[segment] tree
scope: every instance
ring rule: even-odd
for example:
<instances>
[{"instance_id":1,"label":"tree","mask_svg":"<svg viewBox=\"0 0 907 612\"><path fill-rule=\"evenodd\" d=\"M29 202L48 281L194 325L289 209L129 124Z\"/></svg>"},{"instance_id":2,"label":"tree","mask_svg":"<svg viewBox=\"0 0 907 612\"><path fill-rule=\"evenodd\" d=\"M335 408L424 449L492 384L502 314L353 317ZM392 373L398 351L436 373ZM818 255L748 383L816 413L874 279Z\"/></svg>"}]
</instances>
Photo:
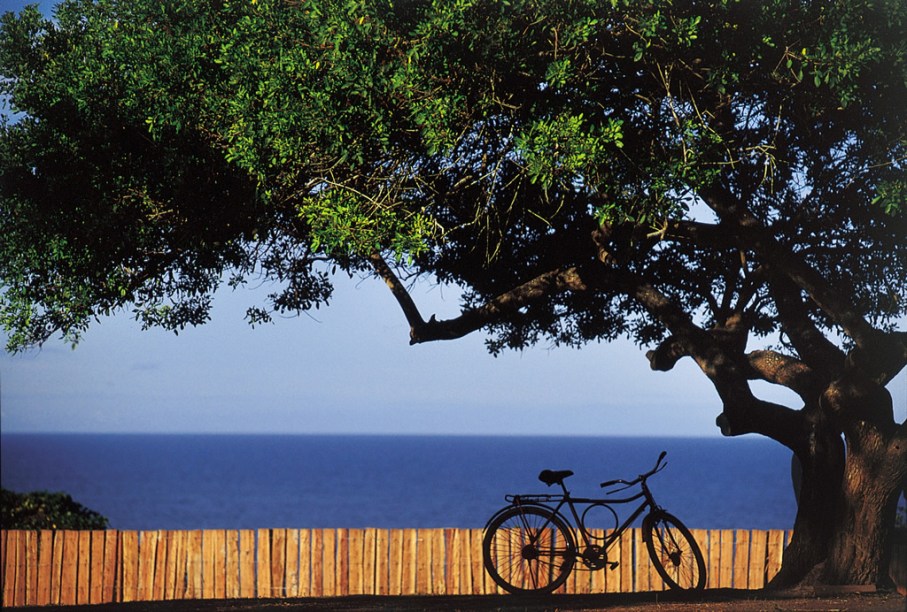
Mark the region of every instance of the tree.
<instances>
[{"instance_id":1,"label":"tree","mask_svg":"<svg viewBox=\"0 0 907 612\"><path fill-rule=\"evenodd\" d=\"M907 483L907 423L896 423L887 384L907 363L907 332L896 327L907 312L905 162L907 147L907 51L903 38L907 9L902 1L647 2L531 0L248 2L69 1L59 7L51 24L33 9L3 17L0 45L4 90L20 118L2 126L1 317L13 351L35 345L58 333L75 342L96 315L130 307L144 324L177 329L207 320L211 292L222 282L238 285L253 277L273 281L274 294L247 312L251 324L266 323L274 312L301 312L330 300L330 268L384 278L409 322L411 343L452 339L483 330L492 352L544 343L575 346L626 335L645 348L652 368L669 371L680 358L691 357L713 384L724 409L716 421L724 435L763 434L792 449L804 472L794 536L776 582L884 583L897 498ZM448 320L425 319L407 288L417 274L466 288L461 315ZM750 385L756 379L793 389L803 405L783 406L758 398Z\"/></svg>"},{"instance_id":2,"label":"tree","mask_svg":"<svg viewBox=\"0 0 907 612\"><path fill-rule=\"evenodd\" d=\"M106 529L109 524L108 519L74 501L70 495L61 492L51 493L42 491L22 494L0 488L0 525L4 529L68 529L83 530Z\"/></svg>"}]
</instances>

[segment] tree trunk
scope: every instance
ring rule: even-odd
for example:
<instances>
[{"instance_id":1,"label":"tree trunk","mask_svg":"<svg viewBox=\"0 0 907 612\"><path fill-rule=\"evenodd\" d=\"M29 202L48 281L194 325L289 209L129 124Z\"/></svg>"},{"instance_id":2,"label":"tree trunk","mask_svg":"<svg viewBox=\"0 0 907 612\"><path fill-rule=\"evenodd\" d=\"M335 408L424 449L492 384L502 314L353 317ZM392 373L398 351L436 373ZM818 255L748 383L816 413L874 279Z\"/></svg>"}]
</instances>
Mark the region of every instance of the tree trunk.
<instances>
[{"instance_id":1,"label":"tree trunk","mask_svg":"<svg viewBox=\"0 0 907 612\"><path fill-rule=\"evenodd\" d=\"M894 423L890 395L884 388L867 382L840 379L829 387L820 403L822 408L813 414L824 422L835 426L819 427L815 425L805 435L807 442L795 452L802 465L802 481L793 538L785 553L781 570L769 585L774 589L819 584L888 586L891 540L895 519L897 501L907 478L907 426Z\"/></svg>"},{"instance_id":2,"label":"tree trunk","mask_svg":"<svg viewBox=\"0 0 907 612\"><path fill-rule=\"evenodd\" d=\"M890 583L889 568L892 535L896 512L897 501L903 487L905 455L902 442L886 440L875 431L868 428L854 439L848 435L848 453L838 511L838 522L829 550L829 555L820 579L825 584L871 584L886 586Z\"/></svg>"},{"instance_id":3,"label":"tree trunk","mask_svg":"<svg viewBox=\"0 0 907 612\"><path fill-rule=\"evenodd\" d=\"M806 443L795 451L795 468L800 476L793 479L797 495L798 509L791 541L784 553L782 568L769 585L773 588L788 588L798 584L827 558L829 548L837 523L836 508L841 489L841 484L845 461L845 449L839 433L827 427L820 427L814 423L805 435Z\"/></svg>"}]
</instances>

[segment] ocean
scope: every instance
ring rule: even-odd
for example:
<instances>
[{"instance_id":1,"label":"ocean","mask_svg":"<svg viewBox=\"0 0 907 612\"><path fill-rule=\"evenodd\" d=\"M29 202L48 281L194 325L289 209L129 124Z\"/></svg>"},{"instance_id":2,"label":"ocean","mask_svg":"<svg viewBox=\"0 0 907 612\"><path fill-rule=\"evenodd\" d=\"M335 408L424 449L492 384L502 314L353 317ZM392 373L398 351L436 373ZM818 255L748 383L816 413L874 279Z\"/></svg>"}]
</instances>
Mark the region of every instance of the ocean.
<instances>
[{"instance_id":1,"label":"ocean","mask_svg":"<svg viewBox=\"0 0 907 612\"><path fill-rule=\"evenodd\" d=\"M576 473L566 482L574 496L600 496L599 481L632 477L651 468L662 450L667 451L668 468L649 479L657 502L692 528L792 528L796 507L790 476L790 451L765 438L650 438L286 435L2 434L0 438L0 479L3 487L20 493L39 490L68 492L77 501L109 518L112 528L130 530L297 528L480 528L504 502L504 493L554 492L536 479L541 469L570 469Z\"/></svg>"}]
</instances>

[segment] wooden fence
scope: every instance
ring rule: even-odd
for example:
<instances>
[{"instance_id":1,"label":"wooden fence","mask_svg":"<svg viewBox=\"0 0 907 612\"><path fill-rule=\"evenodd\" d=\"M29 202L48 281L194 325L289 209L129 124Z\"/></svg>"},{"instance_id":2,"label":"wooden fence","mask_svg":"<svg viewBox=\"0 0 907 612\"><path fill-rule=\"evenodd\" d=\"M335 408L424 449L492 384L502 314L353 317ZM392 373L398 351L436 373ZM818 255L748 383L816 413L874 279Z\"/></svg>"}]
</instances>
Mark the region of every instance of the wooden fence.
<instances>
[{"instance_id":1,"label":"wooden fence","mask_svg":"<svg viewBox=\"0 0 907 612\"><path fill-rule=\"evenodd\" d=\"M70 604L186 599L317 597L362 594L390 595L423 594L484 594L501 593L483 570L481 548L481 529L263 529L251 530L157 531L0 531L2 547L2 606ZM708 587L761 588L777 572L790 532L750 530L693 530L708 563ZM647 591L665 588L648 559L639 529L631 529L612 548L608 558L621 563L614 571L574 571L563 591L574 593Z\"/></svg>"}]
</instances>

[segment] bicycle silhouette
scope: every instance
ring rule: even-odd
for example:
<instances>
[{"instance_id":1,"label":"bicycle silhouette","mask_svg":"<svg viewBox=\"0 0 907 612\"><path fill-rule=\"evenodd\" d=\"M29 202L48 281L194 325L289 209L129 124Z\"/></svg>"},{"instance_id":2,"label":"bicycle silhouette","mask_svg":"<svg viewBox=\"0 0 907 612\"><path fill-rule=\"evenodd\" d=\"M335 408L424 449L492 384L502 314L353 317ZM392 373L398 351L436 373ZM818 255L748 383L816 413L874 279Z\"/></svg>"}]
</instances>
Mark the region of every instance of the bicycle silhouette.
<instances>
[{"instance_id":1,"label":"bicycle silhouette","mask_svg":"<svg viewBox=\"0 0 907 612\"><path fill-rule=\"evenodd\" d=\"M607 559L608 550L643 512L649 510L642 523L642 536L654 567L666 584L672 589L701 590L707 581L703 555L688 528L657 504L647 484L647 479L666 467L666 452L662 452L653 469L630 481L620 479L600 483L602 488L623 485L604 494L612 495L639 484L641 491L629 497L596 499L572 497L563 481L574 472L545 470L539 474L539 480L549 486L560 485L563 494L509 494L504 497L510 504L497 512L486 524L483 542L484 565L492 580L509 593L550 593L563 585L579 560L588 570L615 569L619 563ZM591 509L605 509L611 513L617 525L618 517L611 505L630 503L642 499L641 503L622 524L602 537L592 536L586 526L586 517ZM582 541L578 547L570 522L561 510L567 507ZM587 506L581 515L576 511L578 506Z\"/></svg>"}]
</instances>

